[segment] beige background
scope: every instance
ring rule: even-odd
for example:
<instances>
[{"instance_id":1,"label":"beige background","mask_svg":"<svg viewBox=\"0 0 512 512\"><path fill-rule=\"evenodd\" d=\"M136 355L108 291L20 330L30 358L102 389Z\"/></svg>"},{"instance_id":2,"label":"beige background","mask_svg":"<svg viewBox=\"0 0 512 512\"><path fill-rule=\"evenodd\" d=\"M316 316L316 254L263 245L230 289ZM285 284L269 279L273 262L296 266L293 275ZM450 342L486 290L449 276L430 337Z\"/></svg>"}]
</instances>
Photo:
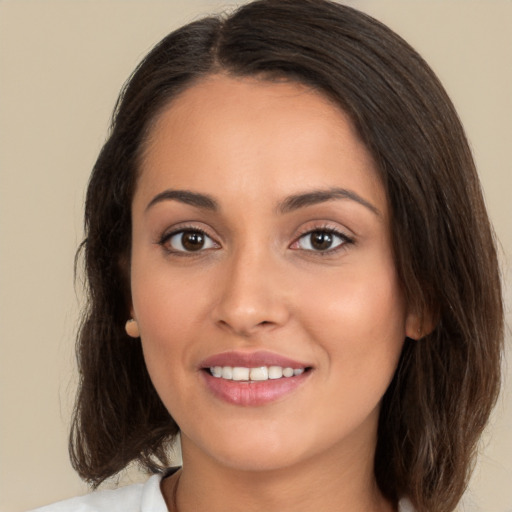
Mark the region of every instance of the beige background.
<instances>
[{"instance_id":1,"label":"beige background","mask_svg":"<svg viewBox=\"0 0 512 512\"><path fill-rule=\"evenodd\" d=\"M0 512L16 512L87 491L74 474L67 459L67 427L75 382L73 347L78 301L73 285L73 256L81 237L81 219L85 182L107 131L109 116L121 85L143 55L170 30L202 14L227 6L228 2L200 0L13 0L0 2L0 415ZM480 172L490 213L502 245L507 287L508 320L511 324L512 192L511 150L512 134L512 0L355 0L348 2L386 22L417 48L440 76L456 105L469 135ZM465 502L465 511L512 512L512 374L508 369L508 381L482 446L482 455ZM141 478L133 473L122 481Z\"/></svg>"}]
</instances>

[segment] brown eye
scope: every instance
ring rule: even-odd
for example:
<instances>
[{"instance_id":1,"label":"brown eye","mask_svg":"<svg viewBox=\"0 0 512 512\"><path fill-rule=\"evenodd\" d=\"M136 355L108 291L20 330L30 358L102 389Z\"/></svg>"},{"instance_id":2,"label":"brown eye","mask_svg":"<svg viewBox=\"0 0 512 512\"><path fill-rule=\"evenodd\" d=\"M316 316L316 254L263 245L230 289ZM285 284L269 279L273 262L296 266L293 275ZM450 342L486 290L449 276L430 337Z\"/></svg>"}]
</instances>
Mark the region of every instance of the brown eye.
<instances>
[{"instance_id":1,"label":"brown eye","mask_svg":"<svg viewBox=\"0 0 512 512\"><path fill-rule=\"evenodd\" d=\"M297 248L308 251L325 252L332 250L350 241L347 237L340 233L328 230L315 230L301 236L297 243Z\"/></svg>"},{"instance_id":2,"label":"brown eye","mask_svg":"<svg viewBox=\"0 0 512 512\"><path fill-rule=\"evenodd\" d=\"M202 248L205 242L203 233L197 232L184 232L181 236L181 241L182 245L186 250L190 251L194 251L198 250Z\"/></svg>"},{"instance_id":3,"label":"brown eye","mask_svg":"<svg viewBox=\"0 0 512 512\"><path fill-rule=\"evenodd\" d=\"M171 250L178 252L195 252L216 247L215 242L210 237L200 230L183 230L173 234L168 240L168 244Z\"/></svg>"},{"instance_id":4,"label":"brown eye","mask_svg":"<svg viewBox=\"0 0 512 512\"><path fill-rule=\"evenodd\" d=\"M333 242L333 236L331 233L321 232L315 232L310 235L311 239L311 245L314 249L319 250L326 250L330 248Z\"/></svg>"}]
</instances>

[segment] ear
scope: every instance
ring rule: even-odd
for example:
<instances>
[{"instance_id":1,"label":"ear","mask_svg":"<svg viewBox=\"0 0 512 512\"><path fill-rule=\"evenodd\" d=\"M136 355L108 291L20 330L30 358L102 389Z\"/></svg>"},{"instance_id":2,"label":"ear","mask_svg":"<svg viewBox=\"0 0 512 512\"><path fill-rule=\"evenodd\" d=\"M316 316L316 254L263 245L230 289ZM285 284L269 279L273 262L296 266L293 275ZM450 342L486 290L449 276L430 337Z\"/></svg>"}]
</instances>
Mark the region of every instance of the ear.
<instances>
[{"instance_id":1,"label":"ear","mask_svg":"<svg viewBox=\"0 0 512 512\"><path fill-rule=\"evenodd\" d=\"M419 340L430 334L435 328L437 324L437 315L436 315L429 311L424 311L421 313L413 312L409 312L406 318L405 325L405 336L414 340Z\"/></svg>"}]
</instances>

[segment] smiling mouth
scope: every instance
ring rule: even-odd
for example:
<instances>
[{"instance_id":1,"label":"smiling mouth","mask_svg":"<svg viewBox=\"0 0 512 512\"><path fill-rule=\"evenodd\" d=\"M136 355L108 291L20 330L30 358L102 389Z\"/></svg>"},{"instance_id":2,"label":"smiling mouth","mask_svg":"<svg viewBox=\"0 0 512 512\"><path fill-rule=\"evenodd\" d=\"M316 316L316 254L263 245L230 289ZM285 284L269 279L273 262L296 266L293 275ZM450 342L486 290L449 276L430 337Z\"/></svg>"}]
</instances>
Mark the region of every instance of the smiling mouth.
<instances>
[{"instance_id":1,"label":"smiling mouth","mask_svg":"<svg viewBox=\"0 0 512 512\"><path fill-rule=\"evenodd\" d=\"M262 406L279 401L301 389L309 379L314 367L307 364L281 355L266 351L260 351L249 353L233 351L215 355L203 361L200 368L204 384L216 397L232 405L249 407L256 406Z\"/></svg>"},{"instance_id":2,"label":"smiling mouth","mask_svg":"<svg viewBox=\"0 0 512 512\"><path fill-rule=\"evenodd\" d=\"M273 365L271 366L246 367L238 366L214 366L204 369L213 377L229 381L246 382L258 382L272 380L287 379L298 376L306 372L311 370L311 367L294 368Z\"/></svg>"}]
</instances>

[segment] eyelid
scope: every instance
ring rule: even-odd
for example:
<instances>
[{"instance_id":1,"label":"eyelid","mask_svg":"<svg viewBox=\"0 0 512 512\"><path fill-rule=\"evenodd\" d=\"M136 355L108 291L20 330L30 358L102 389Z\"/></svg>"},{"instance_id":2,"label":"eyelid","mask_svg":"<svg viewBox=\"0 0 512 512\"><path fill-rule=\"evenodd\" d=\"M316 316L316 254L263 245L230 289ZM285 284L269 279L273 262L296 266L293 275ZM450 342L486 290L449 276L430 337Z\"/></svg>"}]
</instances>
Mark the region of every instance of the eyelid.
<instances>
[{"instance_id":1,"label":"eyelid","mask_svg":"<svg viewBox=\"0 0 512 512\"><path fill-rule=\"evenodd\" d=\"M190 224L184 224L182 225L175 226L171 229L164 231L162 235L158 237L156 243L162 247L167 252L171 254L180 256L195 255L201 254L208 250L220 248L219 242L204 229L196 225ZM170 240L175 236L186 232L197 232L211 240L216 247L210 247L198 249L197 251L189 251L170 248L167 245Z\"/></svg>"},{"instance_id":2,"label":"eyelid","mask_svg":"<svg viewBox=\"0 0 512 512\"><path fill-rule=\"evenodd\" d=\"M178 256L197 255L209 250L221 248L221 244L217 241L216 237L212 236L205 228L189 223L191 224L179 224L165 231L158 238L155 243L161 246L167 252ZM324 222L324 223L316 225L308 223L307 227L302 228L295 237L289 248L295 250L299 250L320 255L326 255L333 254L339 250L343 249L346 245L355 243L354 237L348 234L341 228ZM215 247L202 248L194 251L181 250L167 247L168 242L174 236L188 231L200 233L209 239L213 243ZM324 232L332 234L343 241L333 248L324 250L304 249L298 247L294 247L302 238L316 232Z\"/></svg>"},{"instance_id":3,"label":"eyelid","mask_svg":"<svg viewBox=\"0 0 512 512\"><path fill-rule=\"evenodd\" d=\"M350 236L340 228L325 223L317 226L309 226L300 231L290 246L291 249L304 251L310 253L317 254L321 256L333 254L339 250L343 249L346 245L355 243L354 237ZM316 232L323 232L332 234L342 240L343 242L332 248L324 250L302 249L299 247L294 247L302 238Z\"/></svg>"}]
</instances>

